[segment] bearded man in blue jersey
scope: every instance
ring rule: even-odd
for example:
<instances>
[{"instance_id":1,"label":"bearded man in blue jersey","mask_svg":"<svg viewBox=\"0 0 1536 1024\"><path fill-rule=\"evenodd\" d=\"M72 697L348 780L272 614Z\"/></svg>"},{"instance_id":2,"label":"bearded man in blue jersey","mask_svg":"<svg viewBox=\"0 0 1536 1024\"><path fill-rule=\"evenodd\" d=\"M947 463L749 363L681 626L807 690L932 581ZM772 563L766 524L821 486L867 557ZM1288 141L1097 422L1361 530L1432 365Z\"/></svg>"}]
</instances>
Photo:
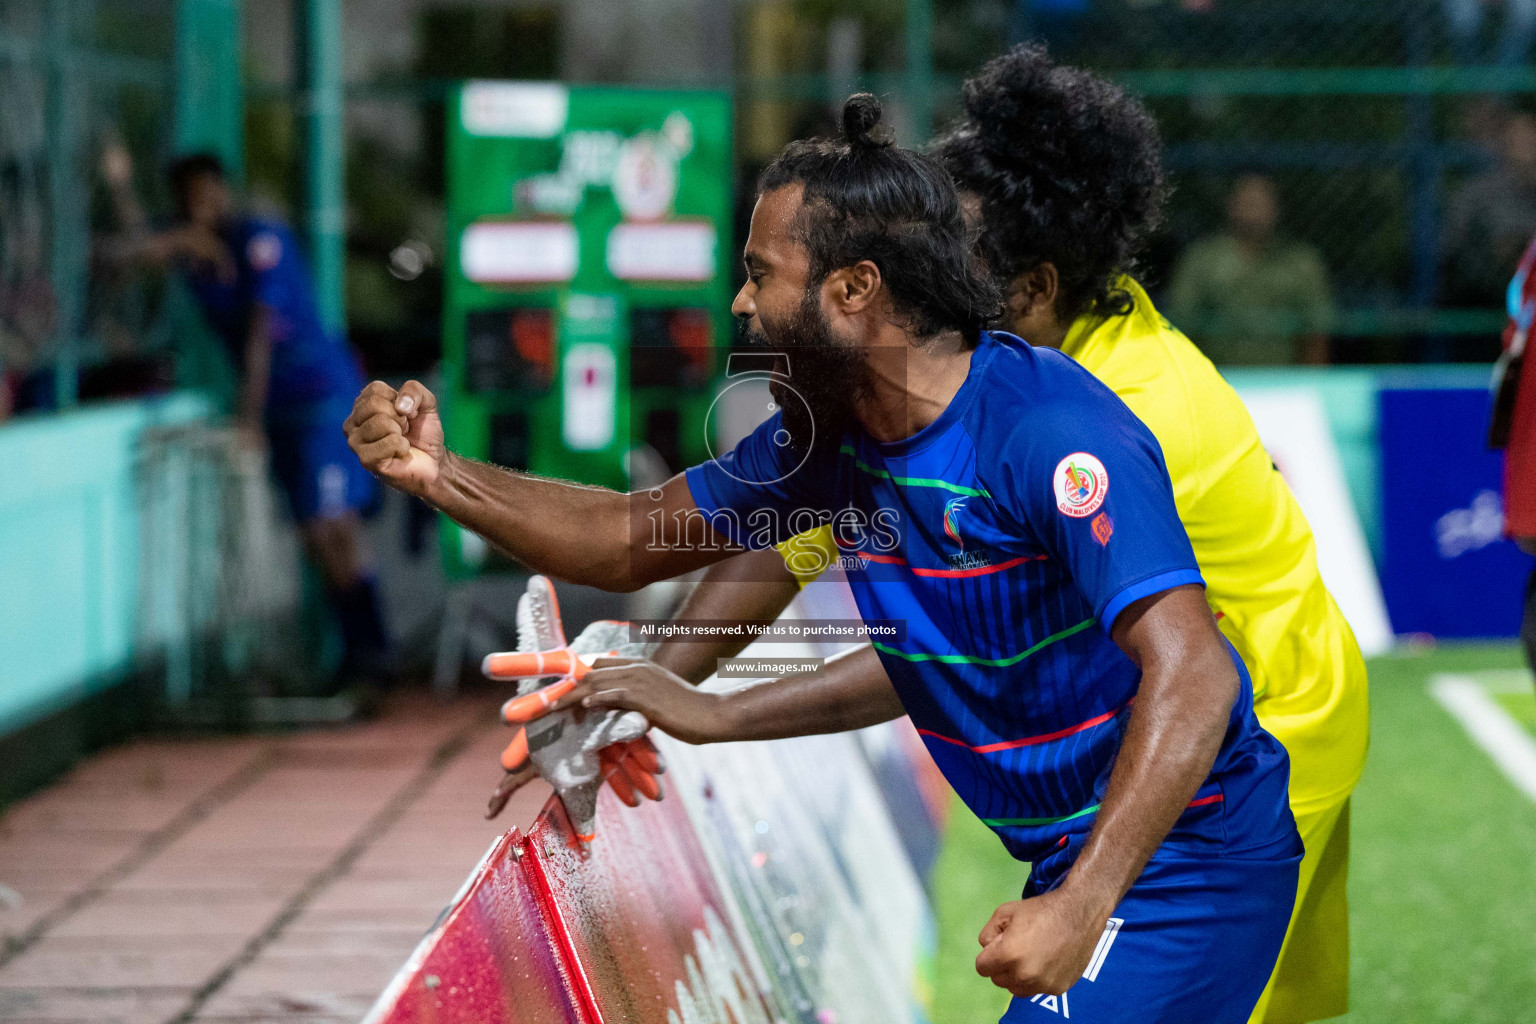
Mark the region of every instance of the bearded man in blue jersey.
<instances>
[{"instance_id":1,"label":"bearded man in blue jersey","mask_svg":"<svg viewBox=\"0 0 1536 1024\"><path fill-rule=\"evenodd\" d=\"M899 699L959 795L1031 869L1023 899L1002 905L981 932L977 970L1016 996L1004 1020L1244 1022L1270 976L1293 905L1301 846L1286 800L1286 752L1255 721L1246 672L1215 626L1156 440L1114 394L1065 356L983 328L998 310L998 295L971 255L955 187L936 161L892 146L879 130L876 99L861 94L845 106L843 139L794 143L764 172L745 254L748 278L733 305L751 340L788 364L774 391L782 408L730 453L650 491L627 495L516 474L464 459L447 450L434 397L414 381L397 391L376 381L360 395L345 430L362 463L389 483L420 496L540 572L613 590L632 589L802 532L809 516L832 524L863 617L902 623L901 635L875 645L894 688L867 690L833 721L797 710L794 686L776 682L750 717L735 716L681 738L695 741L819 732L891 718ZM601 663L564 703L618 707L657 677L641 663Z\"/></svg>"}]
</instances>

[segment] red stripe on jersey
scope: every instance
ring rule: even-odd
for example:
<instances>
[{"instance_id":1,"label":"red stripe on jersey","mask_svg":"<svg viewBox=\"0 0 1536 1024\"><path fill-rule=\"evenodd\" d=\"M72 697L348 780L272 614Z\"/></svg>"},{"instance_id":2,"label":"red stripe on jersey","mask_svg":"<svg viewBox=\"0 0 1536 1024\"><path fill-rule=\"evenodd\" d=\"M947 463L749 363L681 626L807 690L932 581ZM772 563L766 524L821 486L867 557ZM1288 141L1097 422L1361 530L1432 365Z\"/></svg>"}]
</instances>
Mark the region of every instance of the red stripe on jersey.
<instances>
[{"instance_id":1,"label":"red stripe on jersey","mask_svg":"<svg viewBox=\"0 0 1536 1024\"><path fill-rule=\"evenodd\" d=\"M1045 560L1048 556L1043 555L1023 556L995 565L963 569L930 569L913 567L911 570L913 574L924 577L962 578L988 575L1006 570L1027 562Z\"/></svg>"},{"instance_id":2,"label":"red stripe on jersey","mask_svg":"<svg viewBox=\"0 0 1536 1024\"><path fill-rule=\"evenodd\" d=\"M1021 739L976 746L921 728L917 730L920 734L971 750L976 753L983 754L1035 745L1066 737L1102 724L1112 719L1122 710L1133 702L1134 698L1121 708L1107 712L1083 722L1054 732Z\"/></svg>"}]
</instances>

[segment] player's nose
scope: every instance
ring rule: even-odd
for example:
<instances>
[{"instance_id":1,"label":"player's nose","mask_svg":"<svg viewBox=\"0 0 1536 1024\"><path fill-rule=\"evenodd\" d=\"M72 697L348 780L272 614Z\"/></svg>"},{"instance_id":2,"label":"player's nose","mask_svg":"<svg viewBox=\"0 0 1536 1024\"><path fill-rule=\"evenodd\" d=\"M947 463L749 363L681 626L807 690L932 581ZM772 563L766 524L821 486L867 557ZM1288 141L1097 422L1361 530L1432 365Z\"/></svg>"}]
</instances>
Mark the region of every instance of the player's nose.
<instances>
[{"instance_id":1,"label":"player's nose","mask_svg":"<svg viewBox=\"0 0 1536 1024\"><path fill-rule=\"evenodd\" d=\"M749 319L756 315L755 298L754 294L755 288L751 281L744 283L733 300L731 307L731 314L740 319Z\"/></svg>"}]
</instances>

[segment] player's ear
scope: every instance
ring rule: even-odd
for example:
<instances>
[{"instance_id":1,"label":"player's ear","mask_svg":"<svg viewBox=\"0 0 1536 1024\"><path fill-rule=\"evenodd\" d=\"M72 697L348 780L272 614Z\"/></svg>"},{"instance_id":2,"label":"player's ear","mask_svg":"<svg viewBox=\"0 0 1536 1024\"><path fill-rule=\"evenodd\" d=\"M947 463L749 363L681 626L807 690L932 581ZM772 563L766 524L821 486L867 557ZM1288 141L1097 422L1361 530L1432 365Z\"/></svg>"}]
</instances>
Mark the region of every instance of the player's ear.
<instances>
[{"instance_id":1,"label":"player's ear","mask_svg":"<svg viewBox=\"0 0 1536 1024\"><path fill-rule=\"evenodd\" d=\"M829 273L824 291L830 301L833 311L845 315L856 315L874 307L883 287L883 281L879 268L873 261L865 260Z\"/></svg>"},{"instance_id":2,"label":"player's ear","mask_svg":"<svg viewBox=\"0 0 1536 1024\"><path fill-rule=\"evenodd\" d=\"M1051 262L1044 262L1018 275L1010 282L1008 290L1008 304L1015 317L1021 319L1030 317L1052 310L1059 296L1060 280L1057 268Z\"/></svg>"}]
</instances>

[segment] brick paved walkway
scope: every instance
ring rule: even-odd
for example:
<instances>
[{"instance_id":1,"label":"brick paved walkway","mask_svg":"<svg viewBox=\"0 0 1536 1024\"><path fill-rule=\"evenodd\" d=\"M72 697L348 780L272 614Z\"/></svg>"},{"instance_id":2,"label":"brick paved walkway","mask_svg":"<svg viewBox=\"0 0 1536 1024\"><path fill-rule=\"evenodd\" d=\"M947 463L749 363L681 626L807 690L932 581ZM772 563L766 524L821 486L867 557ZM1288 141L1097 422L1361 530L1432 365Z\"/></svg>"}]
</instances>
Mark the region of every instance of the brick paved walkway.
<instances>
[{"instance_id":1,"label":"brick paved walkway","mask_svg":"<svg viewBox=\"0 0 1536 1024\"><path fill-rule=\"evenodd\" d=\"M0 817L0 1020L10 1024L173 1024L195 1021L318 1024L357 1021L425 932L495 836L512 825L527 825L549 793L541 784L526 788L496 823L482 820L484 803L500 774L495 758L507 740L488 696L442 705L420 696L401 696L376 720L354 726L289 735L200 740L147 739L104 752Z\"/></svg>"}]
</instances>

